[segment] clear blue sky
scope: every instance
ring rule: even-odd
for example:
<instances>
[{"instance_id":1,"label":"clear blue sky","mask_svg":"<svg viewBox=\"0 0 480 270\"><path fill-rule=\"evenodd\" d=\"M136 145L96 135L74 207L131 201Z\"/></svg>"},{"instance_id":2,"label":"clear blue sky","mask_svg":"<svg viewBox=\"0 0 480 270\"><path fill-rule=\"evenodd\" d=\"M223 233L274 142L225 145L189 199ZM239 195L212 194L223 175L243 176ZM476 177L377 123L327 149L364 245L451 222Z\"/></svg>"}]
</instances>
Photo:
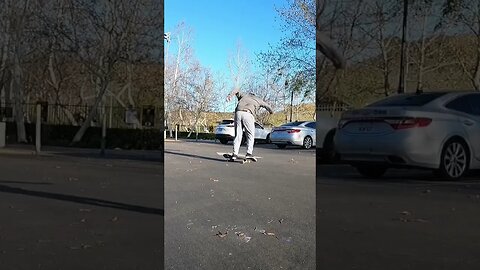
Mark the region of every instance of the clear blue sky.
<instances>
[{"instance_id":1,"label":"clear blue sky","mask_svg":"<svg viewBox=\"0 0 480 270\"><path fill-rule=\"evenodd\" d=\"M165 32L172 31L177 24L183 21L194 30L193 43L195 54L203 66L210 67L215 72L219 71L228 74L227 60L229 54L234 52L237 42L240 41L245 49L249 52L251 60L256 60L255 53L269 49L269 44L275 45L283 35L280 28L280 19L274 7L282 7L286 5L286 0L169 0L165 0Z\"/></svg>"}]
</instances>

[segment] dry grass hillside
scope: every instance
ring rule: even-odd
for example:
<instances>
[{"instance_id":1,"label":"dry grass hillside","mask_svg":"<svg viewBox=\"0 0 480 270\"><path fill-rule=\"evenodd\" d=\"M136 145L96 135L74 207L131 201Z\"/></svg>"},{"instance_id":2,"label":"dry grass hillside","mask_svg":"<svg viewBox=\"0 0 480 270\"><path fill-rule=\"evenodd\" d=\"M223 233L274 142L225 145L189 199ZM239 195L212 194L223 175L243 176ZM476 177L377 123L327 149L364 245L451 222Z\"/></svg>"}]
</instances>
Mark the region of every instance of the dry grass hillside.
<instances>
[{"instance_id":1,"label":"dry grass hillside","mask_svg":"<svg viewBox=\"0 0 480 270\"><path fill-rule=\"evenodd\" d=\"M277 126L289 122L290 116L290 111L288 108L287 111L281 111L277 112L272 115L266 113L258 116L256 120L266 126ZM315 116L315 104L312 103L308 104L303 104L295 106L294 105L292 119L294 121L299 121L303 120L308 121L314 120ZM216 126L221 120L226 119L233 119L234 115L233 112L228 113L216 112L209 112L206 117L208 126Z\"/></svg>"}]
</instances>

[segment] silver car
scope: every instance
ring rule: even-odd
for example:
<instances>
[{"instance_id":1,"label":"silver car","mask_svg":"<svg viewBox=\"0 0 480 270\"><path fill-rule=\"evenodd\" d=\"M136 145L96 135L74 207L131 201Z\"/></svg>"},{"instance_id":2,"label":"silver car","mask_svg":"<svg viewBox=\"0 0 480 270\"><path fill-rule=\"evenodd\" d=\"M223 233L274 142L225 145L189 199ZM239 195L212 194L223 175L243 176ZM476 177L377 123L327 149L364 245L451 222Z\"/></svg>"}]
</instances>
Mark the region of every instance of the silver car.
<instances>
[{"instance_id":1,"label":"silver car","mask_svg":"<svg viewBox=\"0 0 480 270\"><path fill-rule=\"evenodd\" d=\"M275 144L279 148L284 148L288 145L301 146L306 149L310 149L312 147L316 145L316 122L308 121L298 121L285 124L278 127L273 128L270 137L271 143Z\"/></svg>"},{"instance_id":2,"label":"silver car","mask_svg":"<svg viewBox=\"0 0 480 270\"><path fill-rule=\"evenodd\" d=\"M393 96L372 104L362 109L354 110L344 113L339 123L335 138L336 149L342 160L352 164L363 175L369 177L381 177L389 167L415 167L432 169L441 176L450 179L459 179L470 169L480 169L480 93L470 92L431 92L419 94L405 94Z\"/></svg>"},{"instance_id":3,"label":"silver car","mask_svg":"<svg viewBox=\"0 0 480 270\"><path fill-rule=\"evenodd\" d=\"M215 138L219 140L222 144L226 144L230 141L233 141L235 137L234 120L232 119L226 119L219 123L215 130ZM268 143L270 142L270 135L271 129L267 128L256 122L255 123L255 142L262 141ZM242 144L245 143L246 136L242 136Z\"/></svg>"}]
</instances>

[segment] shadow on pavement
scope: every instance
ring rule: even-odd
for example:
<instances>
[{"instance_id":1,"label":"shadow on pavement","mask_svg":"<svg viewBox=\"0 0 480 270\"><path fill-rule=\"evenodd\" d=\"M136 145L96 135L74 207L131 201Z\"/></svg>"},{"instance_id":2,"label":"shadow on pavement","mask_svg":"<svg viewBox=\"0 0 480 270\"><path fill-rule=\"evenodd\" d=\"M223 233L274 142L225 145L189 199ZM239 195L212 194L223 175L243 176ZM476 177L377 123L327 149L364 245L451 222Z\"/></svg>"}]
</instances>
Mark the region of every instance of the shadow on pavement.
<instances>
[{"instance_id":1,"label":"shadow on pavement","mask_svg":"<svg viewBox=\"0 0 480 270\"><path fill-rule=\"evenodd\" d=\"M103 157L100 153L82 153L66 152L68 153L62 152L56 152L52 154L59 156L66 156L80 158L92 158L96 159L125 160L139 161L154 162L164 162L163 152L162 154L158 154L160 153L148 155L149 154L135 154L113 153L107 151Z\"/></svg>"},{"instance_id":2,"label":"shadow on pavement","mask_svg":"<svg viewBox=\"0 0 480 270\"><path fill-rule=\"evenodd\" d=\"M480 191L480 174L476 171L471 172L461 180L455 181L451 181L439 179L431 170L411 169L390 169L383 177L376 179L368 178L361 176L352 166L341 164L334 165L317 167L317 184L329 184L322 181L325 179L348 183L365 183L383 185L391 183L410 185L418 185L432 187L440 187L462 189L467 189L473 192Z\"/></svg>"},{"instance_id":3,"label":"shadow on pavement","mask_svg":"<svg viewBox=\"0 0 480 270\"><path fill-rule=\"evenodd\" d=\"M0 185L0 192L18 194L30 196L39 197L57 200L97 206L117 209L136 212L148 214L159 215L164 216L164 210L162 209L133 205L115 202L92 198L69 195L54 193L39 191L27 190L27 189L12 187L5 185Z\"/></svg>"},{"instance_id":4,"label":"shadow on pavement","mask_svg":"<svg viewBox=\"0 0 480 270\"><path fill-rule=\"evenodd\" d=\"M9 184L23 184L40 185L52 185L52 183L46 182L33 182L17 181L8 181L0 180L0 183Z\"/></svg>"},{"instance_id":5,"label":"shadow on pavement","mask_svg":"<svg viewBox=\"0 0 480 270\"><path fill-rule=\"evenodd\" d=\"M310 151L315 150L315 148L309 149L303 149L302 147L298 146L287 146L287 148L283 149L279 149L276 145L268 143L263 142L259 141L261 142L256 142L254 147L256 148L277 149L280 151L287 151L291 150L300 151ZM201 140L195 141L195 139L188 139L183 141L191 143L209 144L213 145L226 146L233 147L233 142L229 142L227 145L219 143L221 142L210 140ZM243 144L241 145L244 147L247 145Z\"/></svg>"},{"instance_id":6,"label":"shadow on pavement","mask_svg":"<svg viewBox=\"0 0 480 270\"><path fill-rule=\"evenodd\" d=\"M225 160L223 157L222 159L218 158L214 158L203 156L193 154L179 153L180 152L167 151L166 149L165 153L182 156L195 158L208 160L215 161L220 161L225 162Z\"/></svg>"}]
</instances>

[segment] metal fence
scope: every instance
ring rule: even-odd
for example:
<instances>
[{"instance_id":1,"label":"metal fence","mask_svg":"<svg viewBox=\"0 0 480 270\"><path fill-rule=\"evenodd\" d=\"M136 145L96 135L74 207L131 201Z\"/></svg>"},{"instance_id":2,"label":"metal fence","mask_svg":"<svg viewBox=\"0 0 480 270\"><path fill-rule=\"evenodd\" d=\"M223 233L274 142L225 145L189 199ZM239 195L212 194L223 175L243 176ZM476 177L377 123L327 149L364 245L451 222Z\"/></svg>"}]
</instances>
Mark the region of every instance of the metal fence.
<instances>
[{"instance_id":1,"label":"metal fence","mask_svg":"<svg viewBox=\"0 0 480 270\"><path fill-rule=\"evenodd\" d=\"M351 107L346 105L336 105L338 106L330 105L321 105L316 107L317 120L318 118L325 117L340 118L343 112L344 112L354 108Z\"/></svg>"},{"instance_id":2,"label":"metal fence","mask_svg":"<svg viewBox=\"0 0 480 270\"><path fill-rule=\"evenodd\" d=\"M96 109L96 112L90 124L92 126L101 126L102 123L103 109L106 117L106 124L108 128L161 128L163 125L163 111L161 107L157 106L149 106L145 105L132 108L128 110L136 112L137 124L127 124L126 119L127 109L120 106L101 106ZM75 105L55 104L39 103L41 106L41 113L42 123L52 125L70 125L79 126L83 124L87 118L92 106L86 105ZM14 104L2 104L0 107L0 120L11 122L15 121L15 115ZM27 123L34 123L36 118L36 111L37 103L27 103L22 104L24 113L24 121Z\"/></svg>"},{"instance_id":3,"label":"metal fence","mask_svg":"<svg viewBox=\"0 0 480 270\"><path fill-rule=\"evenodd\" d=\"M126 120L127 109L121 106L102 106L97 108L95 116L89 125L93 126L101 126L102 120L103 110L105 110L107 128L162 128L164 124L163 109L159 106L152 106L144 105L129 109L136 112L137 124L129 124ZM40 103L41 108L42 123L52 125L69 125L80 126L87 118L92 106L86 105L77 105L55 104ZM332 106L334 105L321 105L316 107L317 114L321 116L328 116L338 117L345 111L353 108L345 105ZM14 104L0 104L0 121L14 122L15 115ZM27 123L34 123L36 118L36 111L37 103L22 103L24 114L24 121ZM180 126L179 131L189 131L190 126ZM209 131L213 131L212 127L208 127Z\"/></svg>"}]
</instances>

